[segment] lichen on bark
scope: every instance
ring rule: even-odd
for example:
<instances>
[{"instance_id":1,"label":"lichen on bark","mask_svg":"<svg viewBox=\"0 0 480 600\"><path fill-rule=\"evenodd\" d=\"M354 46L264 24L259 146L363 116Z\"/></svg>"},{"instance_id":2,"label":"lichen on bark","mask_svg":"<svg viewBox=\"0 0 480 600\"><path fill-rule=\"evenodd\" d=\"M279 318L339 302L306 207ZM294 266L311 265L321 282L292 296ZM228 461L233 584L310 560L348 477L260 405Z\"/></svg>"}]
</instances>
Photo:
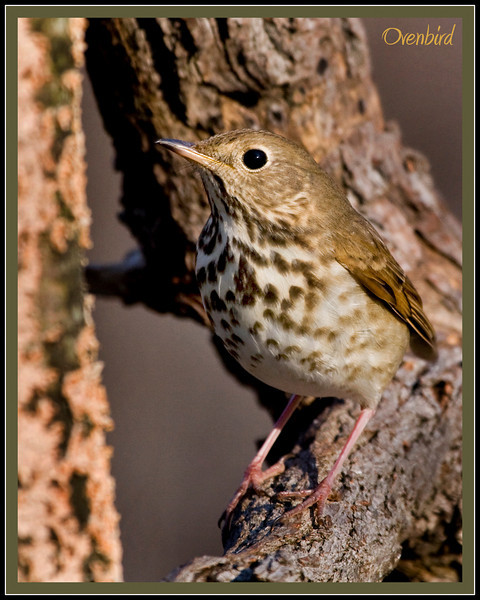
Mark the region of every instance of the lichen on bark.
<instances>
[{"instance_id":1,"label":"lichen on bark","mask_svg":"<svg viewBox=\"0 0 480 600\"><path fill-rule=\"evenodd\" d=\"M122 576L117 512L114 507L114 484L110 472L110 449L106 446L105 433L112 425L97 356L98 347L91 315L92 299L87 294L84 279L85 252L89 245L90 214L86 204L85 183L84 143L80 120L81 77L80 70L83 60L85 23L83 19L23 19L18 20L19 57L18 66L19 113L18 134L18 533L18 581L120 581Z\"/></svg>"}]
</instances>

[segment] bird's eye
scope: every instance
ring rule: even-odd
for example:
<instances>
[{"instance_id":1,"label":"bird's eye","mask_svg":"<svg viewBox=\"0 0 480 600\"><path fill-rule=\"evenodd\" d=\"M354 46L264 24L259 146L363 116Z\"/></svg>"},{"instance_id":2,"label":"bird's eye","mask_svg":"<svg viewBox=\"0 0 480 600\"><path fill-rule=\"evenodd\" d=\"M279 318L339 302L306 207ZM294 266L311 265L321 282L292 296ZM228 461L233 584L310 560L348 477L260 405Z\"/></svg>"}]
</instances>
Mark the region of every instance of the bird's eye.
<instances>
[{"instance_id":1,"label":"bird's eye","mask_svg":"<svg viewBox=\"0 0 480 600\"><path fill-rule=\"evenodd\" d=\"M266 154L263 150L257 149L249 149L243 156L243 162L248 169L254 170L262 168L266 164L268 159Z\"/></svg>"}]
</instances>

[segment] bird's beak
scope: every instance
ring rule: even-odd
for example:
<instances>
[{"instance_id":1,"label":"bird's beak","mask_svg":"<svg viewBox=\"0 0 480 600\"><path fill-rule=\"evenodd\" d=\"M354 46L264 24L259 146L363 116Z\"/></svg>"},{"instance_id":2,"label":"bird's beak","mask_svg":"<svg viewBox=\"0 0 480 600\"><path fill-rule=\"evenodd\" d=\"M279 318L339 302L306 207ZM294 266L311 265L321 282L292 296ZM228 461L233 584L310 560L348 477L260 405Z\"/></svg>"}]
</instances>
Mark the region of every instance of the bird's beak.
<instances>
[{"instance_id":1,"label":"bird's beak","mask_svg":"<svg viewBox=\"0 0 480 600\"><path fill-rule=\"evenodd\" d=\"M211 170L216 165L223 165L224 163L206 155L201 153L193 147L196 145L194 143L173 139L161 139L156 141L156 143L166 147L170 150L183 157L201 165L206 168Z\"/></svg>"}]
</instances>

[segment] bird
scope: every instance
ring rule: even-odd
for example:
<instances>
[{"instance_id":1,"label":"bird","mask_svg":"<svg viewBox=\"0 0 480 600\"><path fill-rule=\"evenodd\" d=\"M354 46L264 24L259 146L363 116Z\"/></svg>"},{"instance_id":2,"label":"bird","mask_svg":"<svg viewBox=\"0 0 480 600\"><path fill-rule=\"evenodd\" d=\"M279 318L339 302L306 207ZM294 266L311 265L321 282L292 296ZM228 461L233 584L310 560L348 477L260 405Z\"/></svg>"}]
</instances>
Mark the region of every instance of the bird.
<instances>
[{"instance_id":1,"label":"bird","mask_svg":"<svg viewBox=\"0 0 480 600\"><path fill-rule=\"evenodd\" d=\"M250 487L259 490L266 480L283 472L285 459L264 470L263 465L269 452L289 418L305 398L333 397L352 400L360 406L359 416L338 457L325 478L313 489L298 491L301 502L284 513L281 519L289 519L313 506L320 517L345 460L374 414L383 393L401 364L409 345L415 354L431 362L438 355L435 332L424 311L420 295L372 224L351 205L344 191L300 144L267 130L241 129L218 134L200 141L192 142L166 138L156 141L159 145L184 158L197 167L209 202L210 214L198 239L195 272L203 304L214 330L226 349L245 370L266 384L290 394L290 399L270 433L245 471L242 481L224 512L225 524L230 524L235 509Z\"/></svg>"}]
</instances>

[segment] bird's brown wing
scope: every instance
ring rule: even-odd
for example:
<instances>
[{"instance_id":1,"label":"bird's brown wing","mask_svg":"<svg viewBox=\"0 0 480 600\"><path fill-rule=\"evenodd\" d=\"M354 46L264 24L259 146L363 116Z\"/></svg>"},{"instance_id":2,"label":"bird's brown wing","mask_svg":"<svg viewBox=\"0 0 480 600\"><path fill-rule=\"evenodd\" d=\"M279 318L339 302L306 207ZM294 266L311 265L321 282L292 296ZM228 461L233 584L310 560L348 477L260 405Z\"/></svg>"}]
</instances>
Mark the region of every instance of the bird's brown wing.
<instances>
[{"instance_id":1,"label":"bird's brown wing","mask_svg":"<svg viewBox=\"0 0 480 600\"><path fill-rule=\"evenodd\" d=\"M408 325L412 333L416 334L416 339L412 339L412 349L423 358L434 359L437 354L434 330L423 310L422 300L412 283L395 260L373 227L359 215L358 221L355 215L348 227L348 234L341 236L336 248L336 260L351 273L354 278L375 296L386 303L391 310Z\"/></svg>"}]
</instances>

